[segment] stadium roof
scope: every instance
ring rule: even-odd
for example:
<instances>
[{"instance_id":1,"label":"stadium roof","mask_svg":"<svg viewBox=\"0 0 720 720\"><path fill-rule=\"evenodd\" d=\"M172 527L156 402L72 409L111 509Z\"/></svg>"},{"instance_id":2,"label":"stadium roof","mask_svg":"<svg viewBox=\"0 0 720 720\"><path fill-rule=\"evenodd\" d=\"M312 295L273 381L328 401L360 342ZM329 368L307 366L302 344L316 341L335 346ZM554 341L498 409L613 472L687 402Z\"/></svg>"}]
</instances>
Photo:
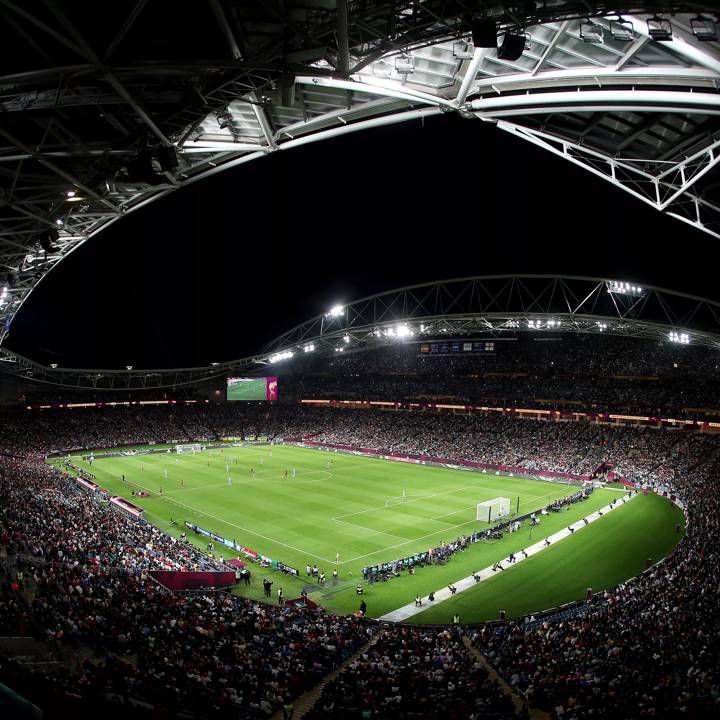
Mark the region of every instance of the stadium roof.
<instances>
[{"instance_id":1,"label":"stadium roof","mask_svg":"<svg viewBox=\"0 0 720 720\"><path fill-rule=\"evenodd\" d=\"M487 2L452 0L360 1L336 0L215 0L167 3L139 0L133 4L85 2L66 4L0 0L0 32L6 60L0 82L0 342L23 302L44 276L73 250L122 217L183 186L275 152L370 127L413 121L441 113L458 113L469 120L483 121L583 167L659 210L720 238L720 193L712 171L720 156L720 49L711 2L583 2L574 0ZM501 49L473 46L488 43L482 20L493 20ZM476 157L461 158L457 170L471 178ZM538 182L553 182L537 167ZM588 197L588 222L595 207Z\"/></svg>"},{"instance_id":2,"label":"stadium roof","mask_svg":"<svg viewBox=\"0 0 720 720\"><path fill-rule=\"evenodd\" d=\"M695 296L623 281L596 278L541 275L504 275L453 279L401 288L333 307L284 333L256 354L239 360L202 367L162 369L77 369L44 366L0 348L0 369L30 381L79 388L123 390L181 386L233 373L274 374L292 366L292 357L310 354L317 357L404 342L491 338L526 332L554 337L563 333L610 335L720 350L720 303Z\"/></svg>"}]
</instances>

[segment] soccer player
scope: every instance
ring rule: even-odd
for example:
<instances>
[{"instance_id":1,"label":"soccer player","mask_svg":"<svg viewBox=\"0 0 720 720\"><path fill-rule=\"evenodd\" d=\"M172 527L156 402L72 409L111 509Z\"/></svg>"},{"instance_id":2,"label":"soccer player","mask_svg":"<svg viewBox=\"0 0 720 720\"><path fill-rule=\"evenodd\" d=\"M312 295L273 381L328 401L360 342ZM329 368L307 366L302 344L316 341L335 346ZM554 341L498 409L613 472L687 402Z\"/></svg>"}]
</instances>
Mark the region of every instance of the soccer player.
<instances>
[{"instance_id":1,"label":"soccer player","mask_svg":"<svg viewBox=\"0 0 720 720\"><path fill-rule=\"evenodd\" d=\"M231 480L231 476L228 475L227 482L228 486L231 486L232 482Z\"/></svg>"},{"instance_id":2,"label":"soccer player","mask_svg":"<svg viewBox=\"0 0 720 720\"><path fill-rule=\"evenodd\" d=\"M182 488L184 488L184 480L182 477L180 481L181 487Z\"/></svg>"},{"instance_id":3,"label":"soccer player","mask_svg":"<svg viewBox=\"0 0 720 720\"><path fill-rule=\"evenodd\" d=\"M226 464L226 473L227 473L231 472L229 470L229 466L230 465Z\"/></svg>"},{"instance_id":4,"label":"soccer player","mask_svg":"<svg viewBox=\"0 0 720 720\"><path fill-rule=\"evenodd\" d=\"M417 594L416 593L415 600L415 606L417 607L421 607L422 605L422 601L419 595Z\"/></svg>"},{"instance_id":5,"label":"soccer player","mask_svg":"<svg viewBox=\"0 0 720 720\"><path fill-rule=\"evenodd\" d=\"M278 605L283 605L283 590L282 588L278 588L277 594L278 598Z\"/></svg>"},{"instance_id":6,"label":"soccer player","mask_svg":"<svg viewBox=\"0 0 720 720\"><path fill-rule=\"evenodd\" d=\"M291 473L292 478L295 478L296 476L296 470L294 467L292 470L292 475Z\"/></svg>"},{"instance_id":7,"label":"soccer player","mask_svg":"<svg viewBox=\"0 0 720 720\"><path fill-rule=\"evenodd\" d=\"M260 459L260 464L263 465L264 465L264 459L262 456Z\"/></svg>"},{"instance_id":8,"label":"soccer player","mask_svg":"<svg viewBox=\"0 0 720 720\"><path fill-rule=\"evenodd\" d=\"M284 471L284 478L287 478L288 476L288 471L286 468Z\"/></svg>"}]
</instances>

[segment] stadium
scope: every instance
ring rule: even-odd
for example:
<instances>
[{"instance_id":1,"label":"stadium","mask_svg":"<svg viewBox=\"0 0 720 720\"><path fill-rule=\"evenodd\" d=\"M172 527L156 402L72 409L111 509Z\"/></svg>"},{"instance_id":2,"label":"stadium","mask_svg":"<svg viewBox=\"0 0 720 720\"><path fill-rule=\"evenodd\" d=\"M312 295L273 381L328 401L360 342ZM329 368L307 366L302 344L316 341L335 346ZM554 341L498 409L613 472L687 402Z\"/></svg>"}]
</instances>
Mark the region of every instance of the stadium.
<instances>
[{"instance_id":1,"label":"stadium","mask_svg":"<svg viewBox=\"0 0 720 720\"><path fill-rule=\"evenodd\" d=\"M1 35L8 50L0 112L0 710L2 718L360 719L469 720L716 717L720 715L717 479L720 468L720 306L717 277L720 49L717 8L705 2L361 2L326 0L180 2L173 13L156 0L108 5L0 1Z\"/></svg>"}]
</instances>

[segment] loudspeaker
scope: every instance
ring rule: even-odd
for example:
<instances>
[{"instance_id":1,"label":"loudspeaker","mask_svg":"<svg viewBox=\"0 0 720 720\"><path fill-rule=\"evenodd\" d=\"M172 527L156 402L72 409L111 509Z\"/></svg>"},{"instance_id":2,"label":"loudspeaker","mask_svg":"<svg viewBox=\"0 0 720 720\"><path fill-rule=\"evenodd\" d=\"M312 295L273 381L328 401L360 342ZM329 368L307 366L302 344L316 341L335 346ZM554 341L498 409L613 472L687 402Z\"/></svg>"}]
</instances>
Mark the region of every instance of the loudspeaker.
<instances>
[{"instance_id":1,"label":"loudspeaker","mask_svg":"<svg viewBox=\"0 0 720 720\"><path fill-rule=\"evenodd\" d=\"M505 33L502 44L498 49L497 58L511 61L515 61L520 58L525 48L526 39L524 34Z\"/></svg>"},{"instance_id":2,"label":"loudspeaker","mask_svg":"<svg viewBox=\"0 0 720 720\"><path fill-rule=\"evenodd\" d=\"M139 154L136 159L129 161L126 166L129 183L140 182L151 185L155 185L160 184L166 181L164 177L156 173L152 163L152 155L147 151Z\"/></svg>"},{"instance_id":3,"label":"loudspeaker","mask_svg":"<svg viewBox=\"0 0 720 720\"><path fill-rule=\"evenodd\" d=\"M480 18L472 20L472 41L475 48L497 48L496 23L492 19L486 18Z\"/></svg>"},{"instance_id":4,"label":"loudspeaker","mask_svg":"<svg viewBox=\"0 0 720 720\"><path fill-rule=\"evenodd\" d=\"M178 168L179 163L175 149L173 146L160 146L157 151L157 156L161 169L165 172L170 172Z\"/></svg>"},{"instance_id":5,"label":"loudspeaker","mask_svg":"<svg viewBox=\"0 0 720 720\"><path fill-rule=\"evenodd\" d=\"M59 231L54 228L48 228L50 229L42 231L39 237L39 241L42 248L46 253L51 253L56 251L56 248L52 244L59 239Z\"/></svg>"}]
</instances>

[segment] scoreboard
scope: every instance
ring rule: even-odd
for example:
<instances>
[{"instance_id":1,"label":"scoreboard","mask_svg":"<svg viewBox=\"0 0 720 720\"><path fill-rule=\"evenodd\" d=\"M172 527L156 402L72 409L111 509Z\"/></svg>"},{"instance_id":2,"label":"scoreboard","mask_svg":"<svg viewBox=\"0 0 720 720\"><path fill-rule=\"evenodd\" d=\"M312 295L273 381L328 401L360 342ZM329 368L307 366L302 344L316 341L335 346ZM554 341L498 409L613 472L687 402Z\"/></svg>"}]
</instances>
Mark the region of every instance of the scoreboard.
<instances>
[{"instance_id":1,"label":"scoreboard","mask_svg":"<svg viewBox=\"0 0 720 720\"><path fill-rule=\"evenodd\" d=\"M227 378L227 386L226 397L227 401L273 401L277 400L278 394L278 379L275 375L271 377L231 377Z\"/></svg>"},{"instance_id":2,"label":"scoreboard","mask_svg":"<svg viewBox=\"0 0 720 720\"><path fill-rule=\"evenodd\" d=\"M492 341L475 341L471 342L454 341L450 342L441 342L425 343L420 345L420 353L424 355L470 354L485 353L490 353L495 351L495 343Z\"/></svg>"}]
</instances>

